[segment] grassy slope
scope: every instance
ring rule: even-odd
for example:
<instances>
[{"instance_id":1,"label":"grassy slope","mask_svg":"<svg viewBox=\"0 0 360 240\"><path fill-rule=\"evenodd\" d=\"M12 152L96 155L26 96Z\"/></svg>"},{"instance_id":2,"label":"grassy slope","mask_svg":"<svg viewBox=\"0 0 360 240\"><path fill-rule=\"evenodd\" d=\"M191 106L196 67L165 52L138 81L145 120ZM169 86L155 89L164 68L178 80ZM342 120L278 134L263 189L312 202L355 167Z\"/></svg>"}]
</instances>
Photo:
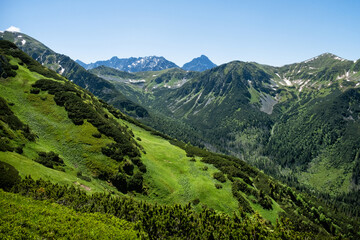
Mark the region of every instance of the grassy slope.
<instances>
[{"instance_id":1,"label":"grassy slope","mask_svg":"<svg viewBox=\"0 0 360 240\"><path fill-rule=\"evenodd\" d=\"M190 161L190 157L186 157L185 151L171 144L167 141L159 137L152 135L148 132L131 124L135 136L142 139L139 143L145 148L146 154L143 155L142 159L148 170L145 179L150 187L148 196L142 198L152 202L167 203L165 204L176 203L187 203L198 198L201 203L194 208L199 209L203 205L231 214L238 209L238 203L233 197L231 191L231 185L229 181L223 184L223 189L216 189L215 183L220 183L212 177L213 173L218 171L214 166L200 162L198 158L196 162ZM204 166L209 168L205 171L203 170Z\"/></svg>"},{"instance_id":2,"label":"grassy slope","mask_svg":"<svg viewBox=\"0 0 360 240\"><path fill-rule=\"evenodd\" d=\"M124 220L119 219L113 216L99 213L79 213L74 210L68 208L57 204L44 201L38 201L15 194L4 192L0 189L0 239L92 239L137 239L137 233L134 229L135 225Z\"/></svg>"},{"instance_id":3,"label":"grassy slope","mask_svg":"<svg viewBox=\"0 0 360 240\"><path fill-rule=\"evenodd\" d=\"M23 156L12 152L0 152L0 159L13 165L19 170L21 175L31 174L35 178L41 178L64 184L71 184L78 182L89 187L94 191L104 191L104 188L110 188L103 182L95 179L91 182L86 182L76 177L76 171L81 170L86 175L91 175L85 166L88 159L92 158L96 160L108 162L116 167L116 162L104 156L99 151L105 144L112 141L105 138L97 139L91 136L93 133L97 132L95 127L88 123L81 126L75 126L67 116L65 109L56 105L53 100L53 96L44 93L39 95L29 94L31 84L43 77L33 73L19 65L18 75L13 79L2 83L0 90L0 94L10 102L15 104L12 108L21 121L29 125L31 130L39 137L35 143L30 143L26 144ZM53 151L59 154L63 159L67 166L65 173L50 169L34 162L32 159L37 158L37 151ZM18 90L23 88L23 92ZM11 62L14 64L15 60Z\"/></svg>"},{"instance_id":4,"label":"grassy slope","mask_svg":"<svg viewBox=\"0 0 360 240\"><path fill-rule=\"evenodd\" d=\"M91 136L98 131L89 122L76 127L67 116L65 109L56 105L53 100L53 96L43 92L37 95L28 93L32 84L43 76L31 72L27 69L19 65L16 78L1 83L0 93L7 101L16 104L11 107L20 120L29 125L31 130L39 137L35 142L26 143L23 155L12 152L0 152L0 160L11 164L19 171L21 176L31 175L35 179L41 178L63 184L90 186L90 192L101 192L106 189L117 192L115 188L105 182L93 178L90 183L76 177L76 172L81 170L84 175L91 176L91 172L87 169L89 161L96 161L107 162L113 169L117 169L118 163L100 153L101 147L112 141L103 136L100 140ZM200 209L203 204L207 206L230 214L237 210L238 206L237 201L232 197L230 181L224 184L222 189L215 189L216 180L212 178L212 173L218 170L209 164L207 171L201 170L205 164L199 161L191 162L184 151L161 138L152 135L148 132L138 127L131 125L136 136L142 139L139 143L144 146L147 154L143 156L143 161L147 167L148 171L144 178L149 188L149 196L138 196L138 198L166 204L179 203L187 203L198 198L201 203L194 208ZM67 166L63 172L47 168L33 161L37 156L37 151L54 151L62 157ZM17 64L17 60L13 59L11 64Z\"/></svg>"}]
</instances>

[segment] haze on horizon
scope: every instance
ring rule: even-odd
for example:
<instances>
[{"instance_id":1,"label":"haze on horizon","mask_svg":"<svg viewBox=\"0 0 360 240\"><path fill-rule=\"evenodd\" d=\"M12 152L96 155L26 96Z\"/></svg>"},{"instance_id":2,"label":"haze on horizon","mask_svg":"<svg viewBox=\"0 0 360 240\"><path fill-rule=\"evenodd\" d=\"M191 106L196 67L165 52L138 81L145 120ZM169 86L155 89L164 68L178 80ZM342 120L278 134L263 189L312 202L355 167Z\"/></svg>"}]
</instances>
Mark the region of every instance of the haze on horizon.
<instances>
[{"instance_id":1,"label":"haze on horizon","mask_svg":"<svg viewBox=\"0 0 360 240\"><path fill-rule=\"evenodd\" d=\"M270 1L263 0L249 1L239 1L231 0L218 2L214 0L187 1L165 1L161 0L149 1L142 0L138 1L48 1L2 0L0 14L0 30L2 31L14 25L24 33L40 41L55 51L87 63L109 59L114 56L121 58L151 56L162 56L180 66L203 53L218 65L234 60L251 61L276 66L303 61L328 51L348 60L360 59L360 34L358 30L360 2L355 0L333 1L286 1L282 0Z\"/></svg>"}]
</instances>

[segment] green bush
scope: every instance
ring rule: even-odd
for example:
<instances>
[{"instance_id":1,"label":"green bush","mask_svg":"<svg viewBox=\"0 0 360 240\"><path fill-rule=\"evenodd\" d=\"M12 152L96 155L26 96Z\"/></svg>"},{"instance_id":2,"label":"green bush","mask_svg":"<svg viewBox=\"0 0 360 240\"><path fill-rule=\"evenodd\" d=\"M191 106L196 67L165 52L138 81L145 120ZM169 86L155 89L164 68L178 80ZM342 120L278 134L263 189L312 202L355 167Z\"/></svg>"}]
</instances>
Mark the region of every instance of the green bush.
<instances>
[{"instance_id":1,"label":"green bush","mask_svg":"<svg viewBox=\"0 0 360 240\"><path fill-rule=\"evenodd\" d=\"M63 160L59 157L60 156L52 151L47 153L45 152L40 152L38 153L38 157L34 160L37 162L49 168L55 169L53 168L57 167L62 167L66 165L64 164ZM56 168L58 169L60 168Z\"/></svg>"},{"instance_id":2,"label":"green bush","mask_svg":"<svg viewBox=\"0 0 360 240\"><path fill-rule=\"evenodd\" d=\"M120 191L124 193L128 192L127 191L127 184L126 177L123 173L119 172L112 178L112 180L111 181L114 186Z\"/></svg>"},{"instance_id":3,"label":"green bush","mask_svg":"<svg viewBox=\"0 0 360 240\"><path fill-rule=\"evenodd\" d=\"M7 163L0 161L0 188L4 189L5 191L9 191L13 186L21 181L21 177L19 176L19 172L11 165Z\"/></svg>"},{"instance_id":4,"label":"green bush","mask_svg":"<svg viewBox=\"0 0 360 240\"><path fill-rule=\"evenodd\" d=\"M221 172L216 172L213 174L213 178L223 183L226 182L226 176Z\"/></svg>"},{"instance_id":5,"label":"green bush","mask_svg":"<svg viewBox=\"0 0 360 240\"><path fill-rule=\"evenodd\" d=\"M126 174L131 175L133 175L134 166L130 161L126 160L124 163L124 166L123 164L122 168Z\"/></svg>"},{"instance_id":6,"label":"green bush","mask_svg":"<svg viewBox=\"0 0 360 240\"><path fill-rule=\"evenodd\" d=\"M132 176L128 182L128 190L131 191L133 190L137 192L142 192L143 190L143 178L142 173L138 172Z\"/></svg>"}]
</instances>

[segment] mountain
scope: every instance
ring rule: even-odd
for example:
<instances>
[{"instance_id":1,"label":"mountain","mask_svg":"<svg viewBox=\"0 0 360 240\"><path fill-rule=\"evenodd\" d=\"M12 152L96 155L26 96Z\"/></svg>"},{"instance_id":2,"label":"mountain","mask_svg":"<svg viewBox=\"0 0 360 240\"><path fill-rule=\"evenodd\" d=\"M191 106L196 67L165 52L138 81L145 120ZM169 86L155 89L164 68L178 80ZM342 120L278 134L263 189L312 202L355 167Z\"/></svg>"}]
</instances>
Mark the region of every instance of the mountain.
<instances>
[{"instance_id":1,"label":"mountain","mask_svg":"<svg viewBox=\"0 0 360 240\"><path fill-rule=\"evenodd\" d=\"M189 71L196 71L200 72L216 67L216 66L217 65L210 61L210 60L207 56L203 55L199 56L201 57L195 58L189 62L184 64L182 68L183 69Z\"/></svg>"},{"instance_id":2,"label":"mountain","mask_svg":"<svg viewBox=\"0 0 360 240\"><path fill-rule=\"evenodd\" d=\"M231 62L187 78L186 82L176 89L163 86L151 87L124 86L121 82L115 84L118 89L126 89L127 96L134 101L159 111L164 115L182 122L196 130L202 145L213 150L237 156L262 169L266 172L293 185L321 193L340 197L344 194L355 194L359 186L358 141L360 137L358 129L359 125L357 107L360 79L360 61L350 61L329 53L326 53L305 61L280 67L275 67L249 62ZM165 129L166 134L172 134L172 129ZM182 137L171 135L180 139Z\"/></svg>"},{"instance_id":3,"label":"mountain","mask_svg":"<svg viewBox=\"0 0 360 240\"><path fill-rule=\"evenodd\" d=\"M142 117L148 116L148 112L142 107L129 100L112 85L107 81L88 72L78 64L67 56L57 53L50 49L40 42L22 33L4 31L6 32L0 32L0 39L8 40L16 44L21 49L28 54L34 59L47 67L68 78L78 85L90 91L95 95L112 104L112 105L133 116Z\"/></svg>"},{"instance_id":4,"label":"mountain","mask_svg":"<svg viewBox=\"0 0 360 240\"><path fill-rule=\"evenodd\" d=\"M167 60L163 57L152 56L135 58L134 57L128 58L124 58L120 59L115 56L110 59L103 61L98 61L94 63L85 64L79 60L76 61L86 69L92 69L100 66L104 66L113 68L121 71L132 72L153 71L157 71L172 68L179 68L176 64L172 62Z\"/></svg>"},{"instance_id":5,"label":"mountain","mask_svg":"<svg viewBox=\"0 0 360 240\"><path fill-rule=\"evenodd\" d=\"M92 239L103 238L115 238L109 232L125 238L134 238L229 239L234 238L301 239L358 238L359 227L357 220L348 217L345 212L308 195L300 193L268 176L237 158L213 153L181 142L155 131L124 114L57 73L44 67L8 41L0 41L0 189L0 220L7 223L0 225L0 238L47 238L72 237L76 234ZM242 69L246 66L241 63L233 63Z\"/></svg>"}]
</instances>

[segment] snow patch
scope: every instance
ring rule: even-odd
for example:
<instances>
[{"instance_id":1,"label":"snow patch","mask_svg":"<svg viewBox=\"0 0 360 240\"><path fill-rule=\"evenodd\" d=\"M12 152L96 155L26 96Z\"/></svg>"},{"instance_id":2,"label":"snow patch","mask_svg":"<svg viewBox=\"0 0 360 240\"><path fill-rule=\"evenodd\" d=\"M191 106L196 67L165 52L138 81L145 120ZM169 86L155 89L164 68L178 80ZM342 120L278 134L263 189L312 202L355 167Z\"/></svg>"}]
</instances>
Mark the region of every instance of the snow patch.
<instances>
[{"instance_id":1,"label":"snow patch","mask_svg":"<svg viewBox=\"0 0 360 240\"><path fill-rule=\"evenodd\" d=\"M303 62L306 63L316 60L319 56L314 57ZM321 55L320 55L321 56Z\"/></svg>"},{"instance_id":2,"label":"snow patch","mask_svg":"<svg viewBox=\"0 0 360 240\"><path fill-rule=\"evenodd\" d=\"M21 42L23 46L24 44L25 46L26 41L24 38Z\"/></svg>"},{"instance_id":3,"label":"snow patch","mask_svg":"<svg viewBox=\"0 0 360 240\"><path fill-rule=\"evenodd\" d=\"M333 58L336 60L344 61L346 60L340 57L336 56Z\"/></svg>"},{"instance_id":4,"label":"snow patch","mask_svg":"<svg viewBox=\"0 0 360 240\"><path fill-rule=\"evenodd\" d=\"M65 69L66 68L62 68L62 66L59 72L60 76L61 75L64 73Z\"/></svg>"},{"instance_id":5,"label":"snow patch","mask_svg":"<svg viewBox=\"0 0 360 240\"><path fill-rule=\"evenodd\" d=\"M139 80L135 80L129 79L130 84L131 83L136 83L134 84L139 83L144 83L147 81L143 79Z\"/></svg>"},{"instance_id":6,"label":"snow patch","mask_svg":"<svg viewBox=\"0 0 360 240\"><path fill-rule=\"evenodd\" d=\"M20 32L20 28L18 28L14 26L10 26L7 30L6 28L6 31L11 32Z\"/></svg>"},{"instance_id":7,"label":"snow patch","mask_svg":"<svg viewBox=\"0 0 360 240\"><path fill-rule=\"evenodd\" d=\"M292 85L291 81L286 78L282 79L284 80L287 86L292 86Z\"/></svg>"}]
</instances>

